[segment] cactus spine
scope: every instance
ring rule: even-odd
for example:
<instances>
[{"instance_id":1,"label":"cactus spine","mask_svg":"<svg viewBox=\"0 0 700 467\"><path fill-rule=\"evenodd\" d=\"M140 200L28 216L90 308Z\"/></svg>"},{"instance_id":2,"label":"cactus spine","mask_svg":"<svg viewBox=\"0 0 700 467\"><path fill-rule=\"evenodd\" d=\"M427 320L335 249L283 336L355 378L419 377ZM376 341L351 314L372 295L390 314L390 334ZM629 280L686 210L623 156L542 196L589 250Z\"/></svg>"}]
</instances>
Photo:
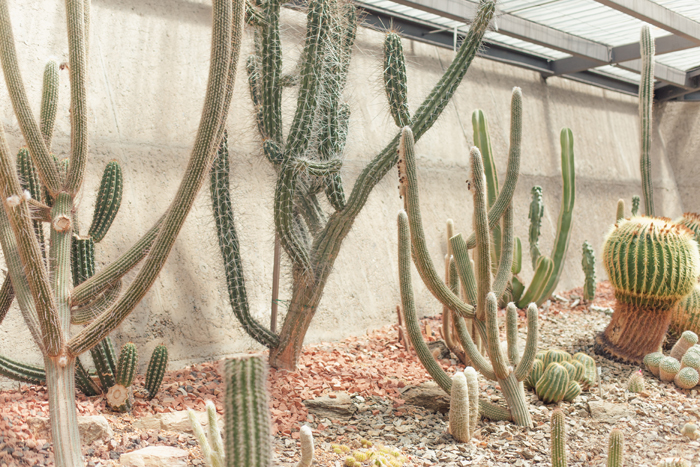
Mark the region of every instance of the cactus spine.
<instances>
[{"instance_id":1,"label":"cactus spine","mask_svg":"<svg viewBox=\"0 0 700 467\"><path fill-rule=\"evenodd\" d=\"M212 401L206 401L206 409L208 422L207 424L208 432L206 435L204 430L195 413L192 409L188 409L188 417L193 430L194 434L198 441L204 458L205 465L208 467L224 467L225 463L225 454L223 446L223 442L218 424L218 419L215 406Z\"/></svg>"},{"instance_id":2,"label":"cactus spine","mask_svg":"<svg viewBox=\"0 0 700 467\"><path fill-rule=\"evenodd\" d=\"M153 351L147 370L144 384L148 394L147 400L153 399L157 393L162 383L168 360L168 354L167 347L161 343Z\"/></svg>"},{"instance_id":3,"label":"cactus spine","mask_svg":"<svg viewBox=\"0 0 700 467\"><path fill-rule=\"evenodd\" d=\"M583 246L582 266L585 276L583 291L583 299L586 301L592 301L595 297L596 286L595 263L595 255L592 247L588 241L584 241Z\"/></svg>"},{"instance_id":4,"label":"cactus spine","mask_svg":"<svg viewBox=\"0 0 700 467\"><path fill-rule=\"evenodd\" d=\"M551 418L551 445L552 467L567 467L567 456L566 445L567 439L564 413L558 408L553 411Z\"/></svg>"},{"instance_id":5,"label":"cactus spine","mask_svg":"<svg viewBox=\"0 0 700 467\"><path fill-rule=\"evenodd\" d=\"M284 137L282 118L282 51L279 28L280 2L272 1L250 6L252 18L260 16L265 21L251 21L260 39L254 58L247 60L248 81L266 156L275 167L279 177L275 192L275 227L282 246L290 259L293 279L291 302L279 335L253 322L242 286L243 278L239 254L231 261L225 248L236 234L233 218L217 224L217 233L225 265L231 305L246 331L255 339L270 349L270 364L276 368L295 369L304 337L319 305L326 284L343 241L372 190L397 161L398 134L360 173L346 199L341 169L350 108L342 102L342 97L357 27L357 15L353 4L332 0L313 0L308 5L306 38L299 70L299 88L295 114L288 135ZM402 78L404 66L396 35L388 37L387 56L391 106L401 125L409 117L416 139L420 138L433 124L445 108L475 56L495 9L495 1L489 0L481 2L469 32L448 69L422 104L409 116L402 89L406 80ZM212 193L215 216L230 209L230 195L221 182ZM324 211L317 196L323 189L333 209L329 217ZM228 181L228 174L217 164L212 172L212 180ZM313 173L309 170L304 158L317 166Z\"/></svg>"},{"instance_id":6,"label":"cactus spine","mask_svg":"<svg viewBox=\"0 0 700 467\"><path fill-rule=\"evenodd\" d=\"M685 295L691 292L697 281L700 265L697 245L690 230L666 220L646 217L636 217L618 222L607 235L604 245L603 262L615 292L616 304L612 319L605 331L596 337L595 351L629 362L641 363L644 356L660 347L675 308Z\"/></svg>"},{"instance_id":7,"label":"cactus spine","mask_svg":"<svg viewBox=\"0 0 700 467\"><path fill-rule=\"evenodd\" d=\"M640 144L641 149L640 160L642 179L642 190L645 210L644 214L651 217L655 215L653 193L653 184L651 174L651 163L650 159L652 124L652 115L654 88L655 44L648 25L644 25L641 30L640 49L642 67L640 75L639 94L639 111L641 131Z\"/></svg>"}]
</instances>

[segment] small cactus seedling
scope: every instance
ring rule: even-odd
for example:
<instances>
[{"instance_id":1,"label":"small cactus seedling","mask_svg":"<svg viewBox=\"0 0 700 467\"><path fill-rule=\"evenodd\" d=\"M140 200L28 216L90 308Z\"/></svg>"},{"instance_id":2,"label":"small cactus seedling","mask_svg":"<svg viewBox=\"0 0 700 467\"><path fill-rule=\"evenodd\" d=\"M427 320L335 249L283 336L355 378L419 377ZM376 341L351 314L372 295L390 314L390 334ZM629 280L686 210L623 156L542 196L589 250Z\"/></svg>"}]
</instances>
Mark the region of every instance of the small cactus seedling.
<instances>
[{"instance_id":1,"label":"small cactus seedling","mask_svg":"<svg viewBox=\"0 0 700 467\"><path fill-rule=\"evenodd\" d=\"M639 393L645 391L645 381L643 376L641 370L632 373L629 378L627 384L627 391L634 393Z\"/></svg>"}]
</instances>

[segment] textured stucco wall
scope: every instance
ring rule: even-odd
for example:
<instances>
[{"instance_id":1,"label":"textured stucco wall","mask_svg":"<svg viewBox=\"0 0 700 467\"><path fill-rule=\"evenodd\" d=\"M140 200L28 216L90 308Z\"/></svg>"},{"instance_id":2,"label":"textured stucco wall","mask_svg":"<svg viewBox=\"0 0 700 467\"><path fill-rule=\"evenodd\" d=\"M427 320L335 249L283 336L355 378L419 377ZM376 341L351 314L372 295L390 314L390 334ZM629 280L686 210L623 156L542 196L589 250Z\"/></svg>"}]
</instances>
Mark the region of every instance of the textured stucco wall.
<instances>
[{"instance_id":1,"label":"textured stucco wall","mask_svg":"<svg viewBox=\"0 0 700 467\"><path fill-rule=\"evenodd\" d=\"M560 200L559 131L564 125L573 129L575 139L577 194L573 236L560 288L566 289L581 285L580 247L587 238L599 253L603 235L614 219L616 199L639 193L637 106L634 98L554 77L545 83L537 73L477 58L458 92L437 123L417 145L424 223L433 259L442 271L445 219L453 217L458 231L469 232L472 204L465 185L468 149L472 141L471 112L480 107L488 116L498 169L504 177L508 143L510 94L513 86L521 86L524 94L524 127L522 172L515 199L516 230L527 252L527 214L532 184L544 186L545 211L540 248L549 252L555 233ZM143 2L132 0L94 0L90 59L90 164L78 214L84 230L90 222L95 193L104 164L113 158L121 161L125 176L124 202L114 226L97 249L99 268L134 242L163 213L182 175L195 134L204 94L210 33L210 5L196 1ZM118 342L136 341L143 363L153 347L162 341L170 348L173 367L259 347L241 331L230 310L205 190L196 202L164 270L151 291L114 335ZM401 206L396 187L396 174L393 170L377 185L344 244L306 342L335 339L393 322L398 297L395 216ZM275 173L261 155L244 78L240 71L228 124L232 154L232 182L237 220L252 312L263 321L269 314L272 267L273 225L271 208ZM387 109L381 85L382 34L360 28L345 98L351 104L352 116L343 174L347 191L363 166L390 140L396 130ZM50 55L65 61L67 53L62 2L41 0L10 3L22 73L37 113L43 64ZM410 105L414 111L450 62L453 52L406 40ZM0 352L38 363L39 357L16 308L0 327ZM664 151L654 149L656 195L665 212L675 215L681 211L676 185ZM299 54L304 23L302 14L284 9L282 17L286 69L292 70ZM69 148L68 77L64 70L54 152L64 156ZM0 118L14 152L23 142L1 78ZM433 314L442 309L416 277L415 287L420 314ZM289 114L295 101L294 90L284 92ZM289 297L288 277L284 277L281 298ZM524 259L524 277L532 275L528 255ZM247 34L244 56L251 50L251 35Z\"/></svg>"}]
</instances>

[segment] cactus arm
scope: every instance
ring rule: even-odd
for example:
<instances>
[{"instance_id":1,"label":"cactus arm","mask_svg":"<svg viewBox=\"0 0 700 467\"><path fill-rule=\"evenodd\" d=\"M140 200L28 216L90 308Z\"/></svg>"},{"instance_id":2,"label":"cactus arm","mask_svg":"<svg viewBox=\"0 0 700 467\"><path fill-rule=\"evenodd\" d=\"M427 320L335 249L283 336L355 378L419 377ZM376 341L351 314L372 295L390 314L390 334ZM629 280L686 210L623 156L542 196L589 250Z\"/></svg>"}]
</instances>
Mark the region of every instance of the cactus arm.
<instances>
[{"instance_id":1,"label":"cactus arm","mask_svg":"<svg viewBox=\"0 0 700 467\"><path fill-rule=\"evenodd\" d=\"M511 103L511 119L510 142L509 156L507 166L505 182L495 202L488 212L488 220L489 230L494 229L499 222L505 210L511 203L519 175L519 170L521 154L522 138L522 93L519 87L513 88ZM471 234L467 241L468 248L473 248L477 245L475 233Z\"/></svg>"},{"instance_id":2,"label":"cactus arm","mask_svg":"<svg viewBox=\"0 0 700 467\"><path fill-rule=\"evenodd\" d=\"M554 292L564 268L565 260L572 229L573 213L575 201L575 173L574 144L572 131L567 128L563 128L560 135L563 190L562 199L557 228L557 233L552 251L551 257L553 264L553 269L546 286L536 302L540 305Z\"/></svg>"},{"instance_id":3,"label":"cactus arm","mask_svg":"<svg viewBox=\"0 0 700 467\"><path fill-rule=\"evenodd\" d=\"M53 196L60 190L61 183L58 170L45 143L38 125L34 117L29 104L18 64L7 0L0 0L0 58L6 83L10 96L15 114L17 117L20 128L27 143L32 157L38 169L41 180L44 185Z\"/></svg>"},{"instance_id":4,"label":"cactus arm","mask_svg":"<svg viewBox=\"0 0 700 467\"><path fill-rule=\"evenodd\" d=\"M544 212L544 206L542 200L542 188L539 186L533 186L531 190L532 199L528 216L530 220L529 233L529 237L530 253L533 269L536 268L537 261L540 255L539 244L540 231L541 227L541 222Z\"/></svg>"},{"instance_id":5,"label":"cactus arm","mask_svg":"<svg viewBox=\"0 0 700 467\"><path fill-rule=\"evenodd\" d=\"M512 274L517 274L521 271L522 267L522 246L520 238L516 236L514 239L514 245L513 262L511 270Z\"/></svg>"},{"instance_id":6,"label":"cactus arm","mask_svg":"<svg viewBox=\"0 0 700 467\"><path fill-rule=\"evenodd\" d=\"M514 303L510 302L506 308L506 334L508 354L508 361L513 368L517 367L520 360L520 356L518 344L517 327L517 308Z\"/></svg>"},{"instance_id":7,"label":"cactus arm","mask_svg":"<svg viewBox=\"0 0 700 467\"><path fill-rule=\"evenodd\" d=\"M50 151L58 104L58 91L59 83L58 66L55 61L51 60L46 65L44 71L41 105L40 120L40 131L44 138L46 147Z\"/></svg>"},{"instance_id":8,"label":"cactus arm","mask_svg":"<svg viewBox=\"0 0 700 467\"><path fill-rule=\"evenodd\" d=\"M625 218L625 203L624 199L619 199L617 203L616 219L616 223L617 222Z\"/></svg>"},{"instance_id":9,"label":"cactus arm","mask_svg":"<svg viewBox=\"0 0 700 467\"><path fill-rule=\"evenodd\" d=\"M23 382L30 384L44 384L46 380L46 376L44 371L42 368L21 363L0 355L0 375L16 381Z\"/></svg>"},{"instance_id":10,"label":"cactus arm","mask_svg":"<svg viewBox=\"0 0 700 467\"><path fill-rule=\"evenodd\" d=\"M476 295L477 285L472 263L471 259L469 258L467 245L460 233L448 239L453 253L457 267L457 271L463 287L466 293L466 302L472 305L476 304Z\"/></svg>"},{"instance_id":11,"label":"cactus arm","mask_svg":"<svg viewBox=\"0 0 700 467\"><path fill-rule=\"evenodd\" d=\"M397 127L401 128L411 124L410 112L409 111L407 93L408 95L406 73L405 58L400 36L394 32L390 32L385 36L384 47L384 68L383 72L384 88L389 105L391 114Z\"/></svg>"},{"instance_id":12,"label":"cactus arm","mask_svg":"<svg viewBox=\"0 0 700 467\"><path fill-rule=\"evenodd\" d=\"M88 155L88 133L87 124L88 117L86 85L87 81L87 45L85 6L84 0L66 0L66 11L68 35L69 57L70 95L71 109L71 154L69 168L65 188L71 195L75 195L79 190L82 184Z\"/></svg>"},{"instance_id":13,"label":"cactus arm","mask_svg":"<svg viewBox=\"0 0 700 467\"><path fill-rule=\"evenodd\" d=\"M512 204L505 211L503 216L502 231L502 237L499 244L500 254L499 265L493 283L493 291L499 299L503 296L507 289L508 284L511 282L512 272L512 266L514 254L513 217L514 216Z\"/></svg>"},{"instance_id":14,"label":"cactus arm","mask_svg":"<svg viewBox=\"0 0 700 467\"><path fill-rule=\"evenodd\" d=\"M209 442L206 436L203 428L201 424L197 418L195 411L189 408L187 411L188 418L193 431L194 435L198 442L206 465L210 465L210 460L213 452Z\"/></svg>"},{"instance_id":15,"label":"cactus arm","mask_svg":"<svg viewBox=\"0 0 700 467\"><path fill-rule=\"evenodd\" d=\"M138 264L147 255L157 236L164 219L162 216L150 230L145 233L134 245L116 260L79 285L74 288L72 292L72 306L85 306L98 298L100 294L110 287Z\"/></svg>"},{"instance_id":16,"label":"cactus arm","mask_svg":"<svg viewBox=\"0 0 700 467\"><path fill-rule=\"evenodd\" d=\"M275 229L282 245L295 267L301 270L305 274L309 274L311 270L310 258L308 248L300 230L297 226L295 219L298 215L294 205L299 175L296 165L292 159L282 166L277 182L274 203L274 213Z\"/></svg>"},{"instance_id":17,"label":"cactus arm","mask_svg":"<svg viewBox=\"0 0 700 467\"><path fill-rule=\"evenodd\" d=\"M121 167L117 161L112 161L107 164L104 170L96 202L93 216L93 220L88 233L95 243L99 243L103 239L117 214L121 204L123 188L123 179Z\"/></svg>"},{"instance_id":18,"label":"cactus arm","mask_svg":"<svg viewBox=\"0 0 700 467\"><path fill-rule=\"evenodd\" d=\"M48 273L45 267L40 248L33 229L27 204L21 196L22 191L16 174L10 162L10 155L4 131L0 124L0 195L2 199L3 207L13 231L16 242L16 247L21 263L8 260L8 268L12 269L20 267L22 271L29 271L33 273L25 275L35 305L44 348L48 354L54 356L59 354L64 342L64 337L56 310L56 302L51 289ZM8 198L15 196L19 204L12 206L8 204ZM14 287L19 296L25 290ZM12 281L15 286L19 283L17 279ZM4 249L6 256L8 250Z\"/></svg>"},{"instance_id":19,"label":"cactus arm","mask_svg":"<svg viewBox=\"0 0 700 467\"><path fill-rule=\"evenodd\" d=\"M432 294L445 305L463 316L470 317L474 316L474 311L472 306L465 303L445 285L439 277L428 252L423 229L419 203L413 134L409 126L402 129L401 143L399 147L399 165L405 169L405 173L401 174L399 181L405 190L404 203L408 216L411 235L412 250L415 263L421 277Z\"/></svg>"},{"instance_id":20,"label":"cactus arm","mask_svg":"<svg viewBox=\"0 0 700 467\"><path fill-rule=\"evenodd\" d=\"M320 74L323 63L320 57L328 31L330 19L328 0L311 0L308 7L307 22L307 31L304 49L302 54L304 58L300 73L301 79L295 115L292 122L287 141L286 152L293 157L303 156L309 144L312 128L312 121L318 105L318 90Z\"/></svg>"},{"instance_id":21,"label":"cactus arm","mask_svg":"<svg viewBox=\"0 0 700 467\"><path fill-rule=\"evenodd\" d=\"M215 3L213 18L212 49L209 78L203 112L194 147L185 175L176 195L168 210L157 237L137 276L117 302L71 339L68 344L68 350L73 355L77 355L93 346L118 326L129 314L150 288L163 266L199 190L204 181L215 155L218 144L216 137L225 120L229 110L222 104L230 101L225 94L231 90L228 85L231 80L228 70L231 59L231 43L241 40L244 5L243 0L236 0L232 5L226 1ZM232 40L232 31L237 38Z\"/></svg>"},{"instance_id":22,"label":"cactus arm","mask_svg":"<svg viewBox=\"0 0 700 467\"><path fill-rule=\"evenodd\" d=\"M489 227L487 218L486 185L481 154L477 147L472 147L469 154L471 169L470 179L472 183L473 195L473 222L475 238L478 246L475 252L475 258L477 285L476 319L482 322L486 320L486 298L491 289L491 268Z\"/></svg>"},{"instance_id":23,"label":"cactus arm","mask_svg":"<svg viewBox=\"0 0 700 467\"><path fill-rule=\"evenodd\" d=\"M472 364L476 369L480 373L486 378L490 380L497 380L492 366L484 356L480 353L467 329L464 319L458 316L455 316L455 325L459 339Z\"/></svg>"},{"instance_id":24,"label":"cactus arm","mask_svg":"<svg viewBox=\"0 0 700 467\"><path fill-rule=\"evenodd\" d=\"M282 143L282 128L281 105L282 87L278 83L282 70L281 44L279 32L280 0L267 0L263 5L265 19L262 29L262 45L261 49L262 77L261 89L262 93L262 125L264 129L263 138L269 138L280 144Z\"/></svg>"},{"instance_id":25,"label":"cactus arm","mask_svg":"<svg viewBox=\"0 0 700 467\"><path fill-rule=\"evenodd\" d=\"M650 159L654 87L655 43L651 35L649 25L642 26L640 43L642 67L640 75L639 94L639 109L641 133L640 138L640 144L641 150L640 163L642 179L642 191L646 216L654 217L655 213L653 194L653 183L651 173L651 163Z\"/></svg>"},{"instance_id":26,"label":"cactus arm","mask_svg":"<svg viewBox=\"0 0 700 467\"><path fill-rule=\"evenodd\" d=\"M473 134L474 144L480 151L483 157L484 170L486 178L488 207L491 208L497 199L499 188L497 171L495 166L486 116L481 110L475 110L472 115ZM501 249L501 227L497 224L492 230L494 261L495 263L499 261Z\"/></svg>"},{"instance_id":27,"label":"cactus arm","mask_svg":"<svg viewBox=\"0 0 700 467\"><path fill-rule=\"evenodd\" d=\"M118 297L121 290L122 284L122 280L118 280L112 284L100 295L94 300L86 305L74 308L71 311L71 324L86 324L90 322L95 318L103 311L113 304Z\"/></svg>"},{"instance_id":28,"label":"cactus arm","mask_svg":"<svg viewBox=\"0 0 700 467\"><path fill-rule=\"evenodd\" d=\"M71 314L70 293L73 284L71 274L71 249L73 225L71 218L73 204L71 196L65 192L61 192L56 197L51 211L52 219L50 233L50 239L49 262L52 266L51 273L51 286L55 300L62 336L62 340L69 335Z\"/></svg>"},{"instance_id":29,"label":"cactus arm","mask_svg":"<svg viewBox=\"0 0 700 467\"><path fill-rule=\"evenodd\" d=\"M507 361L501 349L497 314L498 310L497 303L497 299L491 291L487 296L485 313L486 319L488 353L497 380L503 380L507 378L510 372Z\"/></svg>"},{"instance_id":30,"label":"cactus arm","mask_svg":"<svg viewBox=\"0 0 700 467\"><path fill-rule=\"evenodd\" d=\"M538 333L538 311L537 307L533 302L528 306L527 315L527 320L528 324L526 342L522 358L515 368L515 376L518 381L523 381L527 378L531 371L534 363L537 352L539 336Z\"/></svg>"},{"instance_id":31,"label":"cactus arm","mask_svg":"<svg viewBox=\"0 0 700 467\"><path fill-rule=\"evenodd\" d=\"M530 284L518 301L518 307L523 308L535 300L539 297L543 296L543 292L553 271L553 262L549 257L542 255L538 259L533 278Z\"/></svg>"},{"instance_id":32,"label":"cactus arm","mask_svg":"<svg viewBox=\"0 0 700 467\"><path fill-rule=\"evenodd\" d=\"M219 246L223 259L230 304L235 316L249 335L262 344L268 347L275 347L279 345L279 337L254 319L250 312L240 251L239 241L235 227L235 222L230 193L229 176L230 167L226 135L221 144L210 174L210 190Z\"/></svg>"},{"instance_id":33,"label":"cactus arm","mask_svg":"<svg viewBox=\"0 0 700 467\"><path fill-rule=\"evenodd\" d=\"M217 462L222 467L223 467L223 458L225 454L224 450L223 441L218 421L216 407L212 401L207 401L206 405L208 424L208 437L211 442L212 456L217 458L213 463L215 466Z\"/></svg>"},{"instance_id":34,"label":"cactus arm","mask_svg":"<svg viewBox=\"0 0 700 467\"><path fill-rule=\"evenodd\" d=\"M11 280L9 276L6 276L0 289L0 324L1 324L8 312L14 299L15 295Z\"/></svg>"}]
</instances>

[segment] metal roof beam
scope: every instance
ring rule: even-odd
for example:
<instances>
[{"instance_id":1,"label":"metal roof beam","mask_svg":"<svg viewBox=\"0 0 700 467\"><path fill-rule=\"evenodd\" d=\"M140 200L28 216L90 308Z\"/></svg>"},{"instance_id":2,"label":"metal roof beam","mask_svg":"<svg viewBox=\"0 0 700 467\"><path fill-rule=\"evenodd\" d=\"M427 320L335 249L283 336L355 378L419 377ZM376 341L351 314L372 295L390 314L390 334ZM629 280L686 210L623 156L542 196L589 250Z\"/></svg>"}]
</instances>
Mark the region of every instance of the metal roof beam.
<instances>
[{"instance_id":1,"label":"metal roof beam","mask_svg":"<svg viewBox=\"0 0 700 467\"><path fill-rule=\"evenodd\" d=\"M498 33L574 55L587 57L602 61L608 61L610 57L610 48L603 44L589 40L508 14L502 14L497 17L494 23ZM478 5L470 1L458 0L391 0L396 3L434 14L457 21L467 23L475 16Z\"/></svg>"},{"instance_id":2,"label":"metal roof beam","mask_svg":"<svg viewBox=\"0 0 700 467\"><path fill-rule=\"evenodd\" d=\"M638 19L668 31L676 35L690 40L700 46L700 23L666 8L650 0L594 0L599 3L634 17Z\"/></svg>"},{"instance_id":3,"label":"metal roof beam","mask_svg":"<svg viewBox=\"0 0 700 467\"><path fill-rule=\"evenodd\" d=\"M654 94L654 99L659 102L671 100L673 99L684 100L685 96L692 94L694 95L700 92L700 77L696 76L697 77L690 78L687 86L683 88L669 85L656 88Z\"/></svg>"}]
</instances>

